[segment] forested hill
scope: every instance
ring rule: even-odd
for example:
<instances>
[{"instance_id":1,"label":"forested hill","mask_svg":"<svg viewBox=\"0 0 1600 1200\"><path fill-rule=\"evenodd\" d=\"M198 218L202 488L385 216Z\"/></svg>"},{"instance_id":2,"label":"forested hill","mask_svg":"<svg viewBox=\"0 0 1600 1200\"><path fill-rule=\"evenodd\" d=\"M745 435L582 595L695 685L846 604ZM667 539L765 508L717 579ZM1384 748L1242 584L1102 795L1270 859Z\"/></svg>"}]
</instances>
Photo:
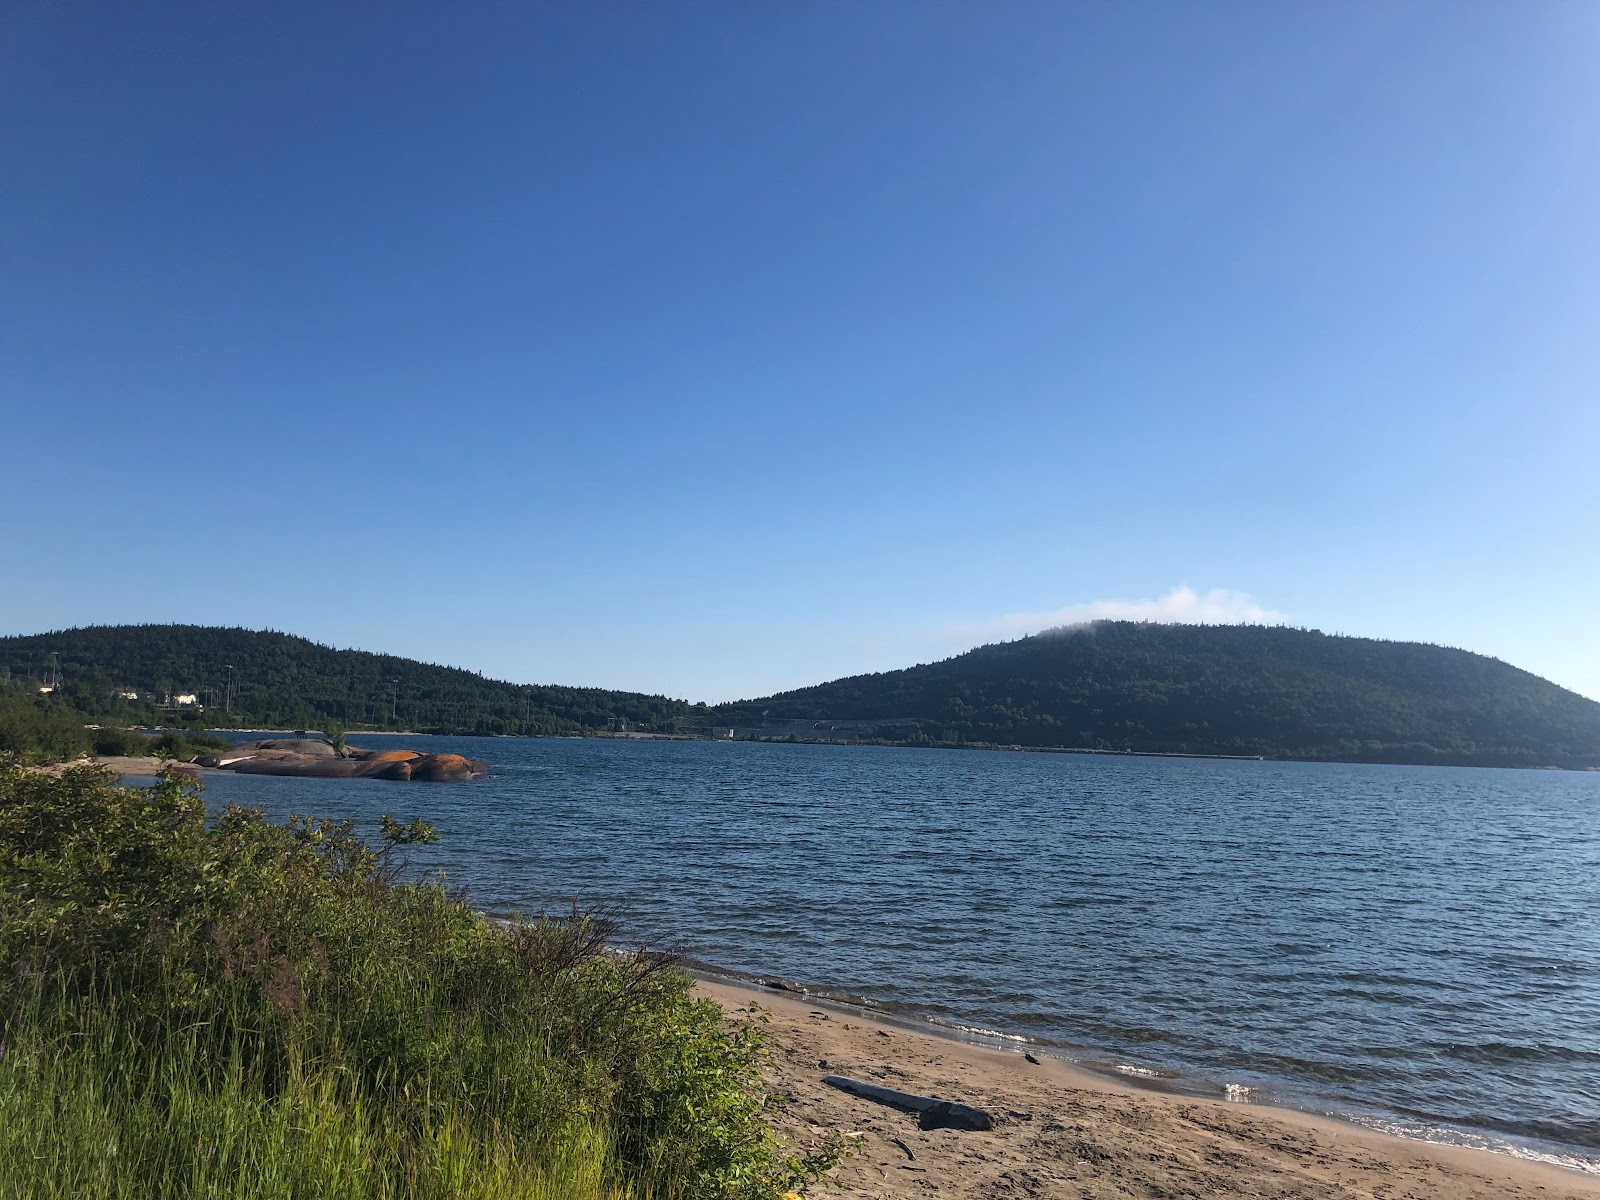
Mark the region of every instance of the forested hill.
<instances>
[{"instance_id":1,"label":"forested hill","mask_svg":"<svg viewBox=\"0 0 1600 1200\"><path fill-rule=\"evenodd\" d=\"M1576 767L1600 765L1600 704L1495 659L1440 646L1336 636L1282 627L1169 625L1101 622L983 647L938 663L851 678L713 710L717 722L746 727L798 719L861 721L854 733L897 740L989 743L1342 760ZM873 728L872 722L906 718L916 723Z\"/></svg>"},{"instance_id":2,"label":"forested hill","mask_svg":"<svg viewBox=\"0 0 1600 1200\"><path fill-rule=\"evenodd\" d=\"M510 684L467 671L357 650L340 650L282 633L179 625L91 626L37 635L0 638L0 677L32 692L57 671L61 688L56 699L89 714L115 713L152 723L162 717L143 697L197 693L208 725L244 728L324 728L330 721L349 726L490 734L552 734L604 729L620 720L631 730L663 732L704 728L706 708L663 697L588 688ZM139 702L118 701L116 692L140 692ZM231 701L227 694L230 663L233 683Z\"/></svg>"},{"instance_id":3,"label":"forested hill","mask_svg":"<svg viewBox=\"0 0 1600 1200\"><path fill-rule=\"evenodd\" d=\"M581 733L625 725L632 731L699 733L716 723L778 736L809 736L801 722L818 722L817 737L1350 760L1570 767L1600 766L1600 705L1496 659L1431 645L1343 637L1280 627L1102 623L986 646L938 663L853 678L714 709L664 697L594 689L504 683L464 670L360 651L340 650L281 633L171 625L89 627L0 640L0 684L20 696L54 677L61 686L39 703L152 724L173 718L146 699L196 693L207 725L266 728L368 727L490 734ZM133 703L116 697L123 690L140 693Z\"/></svg>"}]
</instances>

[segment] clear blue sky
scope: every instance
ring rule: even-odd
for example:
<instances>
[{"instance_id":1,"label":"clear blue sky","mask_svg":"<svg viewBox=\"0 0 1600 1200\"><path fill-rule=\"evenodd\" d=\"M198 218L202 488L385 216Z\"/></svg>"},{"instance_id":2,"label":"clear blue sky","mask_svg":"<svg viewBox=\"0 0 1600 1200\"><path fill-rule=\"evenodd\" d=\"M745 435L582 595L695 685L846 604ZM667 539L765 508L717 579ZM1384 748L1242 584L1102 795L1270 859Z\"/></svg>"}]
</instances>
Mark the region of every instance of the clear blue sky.
<instances>
[{"instance_id":1,"label":"clear blue sky","mask_svg":"<svg viewBox=\"0 0 1600 1200\"><path fill-rule=\"evenodd\" d=\"M717 700L923 660L1081 612L1264 615L1329 630L1463 645L1600 696L1600 5L1589 3L901 3L69 5L17 0L0 13L0 632L128 620L242 624L467 666L513 680L611 685Z\"/></svg>"}]
</instances>

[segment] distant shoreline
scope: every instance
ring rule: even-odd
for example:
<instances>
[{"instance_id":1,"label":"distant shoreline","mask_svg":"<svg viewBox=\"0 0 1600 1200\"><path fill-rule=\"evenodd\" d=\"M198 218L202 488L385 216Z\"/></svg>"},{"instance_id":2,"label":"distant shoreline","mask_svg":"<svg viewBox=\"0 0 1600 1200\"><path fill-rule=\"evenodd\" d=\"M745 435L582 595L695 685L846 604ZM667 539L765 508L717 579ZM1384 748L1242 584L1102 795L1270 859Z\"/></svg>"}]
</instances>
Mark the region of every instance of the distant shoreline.
<instances>
[{"instance_id":1,"label":"distant shoreline","mask_svg":"<svg viewBox=\"0 0 1600 1200\"><path fill-rule=\"evenodd\" d=\"M794 735L721 737L699 734L594 730L579 734L490 734L467 732L442 733L408 730L349 729L348 737L396 736L462 738L523 738L538 740L695 741L723 744L750 743L773 745L803 745L920 750L949 750L1247 762L1432 767L1600 773L1600 765L1571 766L1478 762L1432 762L1371 758L1323 758L1082 747L933 741L914 743L869 739L802 738ZM217 733L232 734L256 733L290 735L301 732L321 733L315 730L283 730L242 728L216 728Z\"/></svg>"}]
</instances>

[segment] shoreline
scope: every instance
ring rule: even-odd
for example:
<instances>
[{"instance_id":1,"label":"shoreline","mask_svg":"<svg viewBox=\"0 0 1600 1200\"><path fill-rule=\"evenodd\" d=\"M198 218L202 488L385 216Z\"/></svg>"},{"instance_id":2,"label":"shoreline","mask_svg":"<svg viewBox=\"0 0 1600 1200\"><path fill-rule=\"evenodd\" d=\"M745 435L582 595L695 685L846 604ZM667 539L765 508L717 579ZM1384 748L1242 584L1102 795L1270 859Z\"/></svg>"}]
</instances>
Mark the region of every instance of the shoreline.
<instances>
[{"instance_id":1,"label":"shoreline","mask_svg":"<svg viewBox=\"0 0 1600 1200\"><path fill-rule=\"evenodd\" d=\"M1158 1090L1100 1075L1065 1059L994 1046L827 998L777 989L696 968L696 992L720 1003L730 1016L763 1019L771 1050L768 1085L786 1098L773 1114L781 1135L798 1147L818 1146L832 1133L860 1133L857 1151L838 1168L830 1195L890 1198L939 1196L1158 1197L1239 1194L1310 1200L1405 1197L1417 1200L1557 1199L1600 1198L1600 1173L1496 1150L1422 1140L1300 1110ZM842 1074L899 1089L983 1107L1001 1119L989 1132L921 1131L914 1116L836 1090L821 1081L828 1074Z\"/></svg>"},{"instance_id":2,"label":"shoreline","mask_svg":"<svg viewBox=\"0 0 1600 1200\"><path fill-rule=\"evenodd\" d=\"M1228 1111L1249 1110L1326 1123L1331 1127L1417 1146L1487 1155L1495 1160L1546 1166L1564 1178L1581 1179L1594 1190L1579 1193L1600 1197L1600 1156L1581 1147L1522 1139L1495 1131L1442 1125L1431 1126L1356 1104L1351 1115L1321 1108L1316 1095L1286 1096L1270 1085L1245 1089L1196 1076L1166 1073L1159 1062L1152 1071L1123 1066L1110 1057L1097 1059L1076 1053L1105 1054L1090 1047L1056 1045L1015 1034L977 1028L908 1011L882 1010L871 998L808 988L767 974L753 975L690 959L683 963L704 987L722 987L768 1006L780 999L845 1016L849 1020L957 1046L972 1047L1016 1061L1026 1047L1075 1078L1075 1089L1158 1097L1185 1103L1219 1104ZM98 761L126 775L148 776L165 764L151 758ZM188 764L172 764L197 773L211 771ZM1308 1102L1315 1107L1290 1107Z\"/></svg>"},{"instance_id":3,"label":"shoreline","mask_svg":"<svg viewBox=\"0 0 1600 1200\"><path fill-rule=\"evenodd\" d=\"M123 779L156 778L162 770L170 766L189 774L199 775L220 773L215 768L203 767L195 763L153 756L91 756L42 765L31 769L53 775L58 775L67 770L82 766L95 766L114 771Z\"/></svg>"},{"instance_id":4,"label":"shoreline","mask_svg":"<svg viewBox=\"0 0 1600 1200\"><path fill-rule=\"evenodd\" d=\"M592 729L583 733L493 734L461 731L446 733L409 730L349 729L346 734L359 737L384 736L548 740L597 740L707 742L718 744L801 745L877 749L947 750L1099 757L1386 767L1439 767L1461 769L1552 771L1600 774L1600 764L1571 765L1512 763L1450 762L1373 758L1331 758L1126 749L971 742L932 741L920 744L872 740L757 736L722 738L703 733L622 732ZM259 733L288 736L310 731L258 729L228 726L212 730L224 734Z\"/></svg>"},{"instance_id":5,"label":"shoreline","mask_svg":"<svg viewBox=\"0 0 1600 1200\"><path fill-rule=\"evenodd\" d=\"M1593 1181L1600 1197L1600 1151L1567 1143L1523 1137L1490 1129L1406 1117L1378 1106L1364 1108L1356 1101L1342 1111L1323 1098L1273 1085L1231 1083L1176 1070L1159 1063L1141 1066L1123 1063L1113 1051L979 1026L915 1011L911 1006L883 1007L869 996L812 987L777 975L750 973L683 956L679 962L699 983L753 996L781 997L854 1020L944 1042L1010 1056L1035 1055L1066 1070L1089 1087L1286 1114L1412 1144L1471 1151L1513 1161L1545 1165L1563 1174Z\"/></svg>"}]
</instances>

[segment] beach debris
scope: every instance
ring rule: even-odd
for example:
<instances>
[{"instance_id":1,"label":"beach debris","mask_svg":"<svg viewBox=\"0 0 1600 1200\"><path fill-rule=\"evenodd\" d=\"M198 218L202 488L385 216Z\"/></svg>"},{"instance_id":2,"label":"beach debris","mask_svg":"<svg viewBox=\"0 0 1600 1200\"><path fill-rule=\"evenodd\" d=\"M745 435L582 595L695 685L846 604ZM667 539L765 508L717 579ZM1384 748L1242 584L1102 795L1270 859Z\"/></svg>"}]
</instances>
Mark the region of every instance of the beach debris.
<instances>
[{"instance_id":1,"label":"beach debris","mask_svg":"<svg viewBox=\"0 0 1600 1200\"><path fill-rule=\"evenodd\" d=\"M944 1128L972 1131L986 1131L993 1128L994 1119L988 1112L972 1106L901 1091L843 1076L830 1075L823 1078L824 1083L850 1094L918 1115L919 1128L925 1130Z\"/></svg>"},{"instance_id":2,"label":"beach debris","mask_svg":"<svg viewBox=\"0 0 1600 1200\"><path fill-rule=\"evenodd\" d=\"M890 1141L904 1152L908 1160L915 1161L915 1155L907 1144L902 1140L898 1138L891 1138Z\"/></svg>"},{"instance_id":3,"label":"beach debris","mask_svg":"<svg viewBox=\"0 0 1600 1200\"><path fill-rule=\"evenodd\" d=\"M1040 1065L1040 1060L1030 1052L1024 1052L1024 1059L1029 1063L1035 1065Z\"/></svg>"}]
</instances>

